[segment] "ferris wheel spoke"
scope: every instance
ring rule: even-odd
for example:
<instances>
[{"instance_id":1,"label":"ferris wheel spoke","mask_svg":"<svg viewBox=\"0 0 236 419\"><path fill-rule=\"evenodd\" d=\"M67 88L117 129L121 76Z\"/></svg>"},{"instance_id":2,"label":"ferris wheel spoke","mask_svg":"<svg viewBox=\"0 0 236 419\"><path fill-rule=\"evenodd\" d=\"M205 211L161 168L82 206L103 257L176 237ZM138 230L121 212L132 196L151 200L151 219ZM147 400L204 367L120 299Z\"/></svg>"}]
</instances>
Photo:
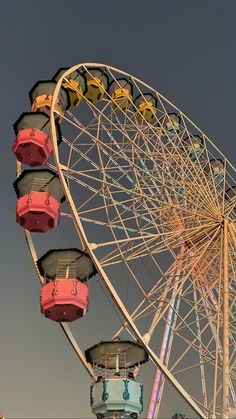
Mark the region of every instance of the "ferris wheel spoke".
<instances>
[{"instance_id":1,"label":"ferris wheel spoke","mask_svg":"<svg viewBox=\"0 0 236 419\"><path fill-rule=\"evenodd\" d=\"M127 254L127 249L125 249L126 254L124 260L128 261L142 256L143 257L148 255L157 253L162 252L171 246L178 247L184 242L184 237L179 238L179 233L163 233L165 232L159 234L146 236L147 237L140 236L141 243L134 245L136 246L129 247ZM105 265L113 260L113 261L118 257L116 253L116 249L112 251L101 260L104 267ZM132 245L132 238L124 239L124 245L131 241ZM161 240L159 246L157 241L157 239ZM116 240L116 243L118 244L122 241ZM147 244L149 244L148 251L147 248ZM105 242L102 246L106 246ZM119 263L119 260L116 261ZM170 237L170 239L167 238Z\"/></svg>"},{"instance_id":2,"label":"ferris wheel spoke","mask_svg":"<svg viewBox=\"0 0 236 419\"><path fill-rule=\"evenodd\" d=\"M108 278L103 271L95 257L90 249L90 254L93 255L93 259L96 265L104 280L105 284L115 298L117 303L121 309L126 319L129 323L131 327L139 339L144 343L142 338L139 332L122 303L122 302L113 288ZM154 352L150 348L146 346L149 353L152 358L160 367L163 371L169 378L175 386L190 404L194 410L200 414L200 416L204 417L204 415L195 403L193 403L186 392L172 376L156 356ZM67 198L70 203L71 207L73 211L78 229L81 235L81 237L84 241L86 243L84 236L84 231L81 224L75 209L73 202L70 198L69 191L66 184L61 170L58 164L58 170L60 174L63 185L67 194ZM53 131L54 136L56 131ZM56 89L55 92L56 95Z\"/></svg>"},{"instance_id":3,"label":"ferris wheel spoke","mask_svg":"<svg viewBox=\"0 0 236 419\"><path fill-rule=\"evenodd\" d=\"M195 287L194 292L195 307L196 319L197 335L199 342L199 361L201 374L202 388L202 395L204 403L205 413L207 416L207 409L208 403L207 396L206 377L205 371L202 354L203 351L202 348L203 347L201 339L201 330L200 326L198 308L198 304L196 292L197 292Z\"/></svg>"},{"instance_id":4,"label":"ferris wheel spoke","mask_svg":"<svg viewBox=\"0 0 236 419\"><path fill-rule=\"evenodd\" d=\"M188 323L181 317L183 316L178 315L179 319L179 321L185 324L185 329L180 333L177 327L176 330L176 336L178 336L181 340L185 341L188 346L190 345L191 346L191 350L194 349L197 354L201 354L202 358L207 359L208 362L213 362L214 359L212 354L210 350L208 349L208 345L204 345L204 348L201 344L201 337L206 330L208 329L208 325L202 328L202 332L198 335L196 333L193 329L193 327L190 327ZM177 363L177 361L174 366L170 367L174 374ZM187 333L185 332L190 332L188 333L190 337L188 338L185 337ZM195 327L196 325L196 320L195 322ZM193 338L193 340L190 339ZM186 355L187 351L185 354Z\"/></svg>"},{"instance_id":5,"label":"ferris wheel spoke","mask_svg":"<svg viewBox=\"0 0 236 419\"><path fill-rule=\"evenodd\" d=\"M170 306L167 318L168 318L164 331L162 341L159 357L162 362L167 366L169 361L168 356L168 347L171 348L173 340L173 331L175 327L176 319L176 312L174 312L172 307ZM155 408L155 416L159 409L158 405L160 402L160 398L163 388L162 381L163 375L161 371L157 367L156 373L154 377L152 391L147 412L147 418L153 417L154 410ZM179 303L181 294L181 292L173 302L173 306L175 306L178 312ZM148 337L150 340L150 330L149 328ZM179 272L177 269L177 276Z\"/></svg>"},{"instance_id":6,"label":"ferris wheel spoke","mask_svg":"<svg viewBox=\"0 0 236 419\"><path fill-rule=\"evenodd\" d=\"M150 172L149 175L150 177ZM94 138L95 138L95 137L94 136ZM124 158L124 155L123 156Z\"/></svg>"},{"instance_id":7,"label":"ferris wheel spoke","mask_svg":"<svg viewBox=\"0 0 236 419\"><path fill-rule=\"evenodd\" d=\"M203 333L207 332L209 327L209 323L208 320L210 316L208 315L201 319L205 321L204 322L205 324L203 325L199 334L201 337L203 334ZM172 366L173 370L178 364L180 360L188 353L191 348L190 347L185 349L187 350L181 355L181 359L180 359L176 361L174 365ZM176 326L176 333L181 331L181 329L183 330L183 327L178 326L177 328ZM209 337L209 343L207 346L207 344L205 345L207 350L208 350L207 348L208 346L211 342L211 337ZM196 337L194 340L193 338L192 344L196 345L195 344L197 341ZM181 326L182 322L183 323L181 319L179 322ZM183 331L182 334L178 336L184 336L184 335ZM202 296L201 295L201 299L200 302L202 300ZM195 322L192 324L196 324ZM200 304L202 304L201 302ZM202 345L201 346L202 348Z\"/></svg>"},{"instance_id":8,"label":"ferris wheel spoke","mask_svg":"<svg viewBox=\"0 0 236 419\"><path fill-rule=\"evenodd\" d=\"M189 139L190 138L190 134L188 130L187 126L185 122L185 117L181 111L180 115L184 125L184 129L188 135ZM159 94L157 94L159 101L162 106L162 107L166 115L167 113L165 106L164 107L163 102L161 99L161 95ZM202 171L202 174L204 178L206 184L208 184L208 180L206 176L204 171ZM207 158L209 164L210 162L209 155L207 150L205 146L205 150L207 154ZM191 165L193 166L192 168L193 170L198 167L196 166L198 165ZM198 155L196 159L199 164L200 162ZM137 83L134 81L135 84L138 89L139 89ZM179 149L177 149L177 152L179 152ZM215 186L213 181L213 187ZM185 151L186 153L186 150L182 150ZM189 155L185 156L188 157L188 156ZM216 189L215 192L216 194ZM208 192L210 192L209 190ZM201 168L201 165L200 166Z\"/></svg>"},{"instance_id":9,"label":"ferris wheel spoke","mask_svg":"<svg viewBox=\"0 0 236 419\"><path fill-rule=\"evenodd\" d=\"M129 191L128 193L130 193ZM96 178L96 180L97 180L97 179ZM117 182L117 181L116 180L116 182Z\"/></svg>"},{"instance_id":10,"label":"ferris wheel spoke","mask_svg":"<svg viewBox=\"0 0 236 419\"><path fill-rule=\"evenodd\" d=\"M159 280L155 283L150 291L146 292L142 289L142 294L143 292L144 297L132 313L131 318L135 321L140 318L144 312L150 308L154 308L155 311L160 309L164 302L167 294L171 289L173 285L171 281L175 272L176 267L179 263L179 259L174 259L173 263L169 267L166 272L163 272L160 266L157 263L157 267L161 274L162 275ZM135 282L137 281L136 275L130 267L128 263L125 263ZM120 335L120 334L129 323L125 323L113 337L114 338ZM152 299L153 294L160 292L162 296L161 302L156 298ZM178 258L181 258L184 251L183 247L178 254ZM145 308L141 310L142 306L146 303L147 305ZM158 304L157 308L155 303L159 303Z\"/></svg>"},{"instance_id":11,"label":"ferris wheel spoke","mask_svg":"<svg viewBox=\"0 0 236 419\"><path fill-rule=\"evenodd\" d=\"M189 272L182 277L180 285L177 286L176 291L173 296L172 299L170 298L169 302L165 304L165 306L163 310L156 316L155 320L152 325L151 330L152 331L156 328L158 324L163 317L166 312L169 308L173 301L173 297L176 297L180 290L182 288L189 277L195 265L193 265L193 266L189 271ZM206 250L209 246L212 240L211 238L206 246L203 251L194 263L196 264L200 258L205 252ZM190 285L186 288L188 289L191 285ZM214 234L216 235L218 232L218 231Z\"/></svg>"},{"instance_id":12,"label":"ferris wheel spoke","mask_svg":"<svg viewBox=\"0 0 236 419\"><path fill-rule=\"evenodd\" d=\"M212 197L212 192L209 186L208 185L207 179L205 178L205 174L203 170L201 165L198 165L198 166L192 162L191 163L191 159L188 159L189 164L190 163L192 171L191 171L189 167L188 173L191 178L193 172L196 175L193 177L197 177L198 182L199 182L199 180L203 187L207 189L207 195L208 193L210 198L211 196L211 202L215 208L214 199L213 195ZM197 166L201 171L201 175L200 177L198 171L196 174L196 170ZM161 99L160 100L165 111L166 113L166 110ZM178 153L179 153L178 147L175 151ZM188 135L190 138L189 132ZM205 183L202 181L205 180Z\"/></svg>"},{"instance_id":13,"label":"ferris wheel spoke","mask_svg":"<svg viewBox=\"0 0 236 419\"><path fill-rule=\"evenodd\" d=\"M175 269L169 278L168 285L168 289L166 286L166 291L163 296L164 298L160 301L158 309L155 314L150 325L148 330L145 336L145 339L149 342L153 334L157 324L158 319L160 315L161 310L163 306L168 300L167 296L170 291L171 291L171 300L172 300L171 304L169 308L168 315L172 317L172 315L174 312L175 301L178 301L179 297L179 296L182 292L182 288L180 286L178 293L177 293L179 282L180 284L181 279L180 277L181 267L180 263L175 263L174 265ZM179 254L180 259L183 255L185 251L185 247L182 246L182 247L179 253Z\"/></svg>"},{"instance_id":14,"label":"ferris wheel spoke","mask_svg":"<svg viewBox=\"0 0 236 419\"><path fill-rule=\"evenodd\" d=\"M212 334L214 336L215 344L215 354L216 352L215 361L215 367L214 388L214 395L212 400L210 406L212 405L213 415L215 415L216 411L216 407L217 397L219 392L217 389L217 376L219 371L222 371L223 367L222 363L223 359L223 352L222 345L219 338L220 318L218 313L217 317L217 321L215 327L215 322L213 322L213 317L211 313L211 309L206 305L206 311L211 314L207 316L210 317ZM231 371L229 379L229 390L234 401L235 397L232 382L232 378L235 378ZM219 295L219 302L220 300L220 293ZM220 358L220 362L219 364L219 360Z\"/></svg>"},{"instance_id":15,"label":"ferris wheel spoke","mask_svg":"<svg viewBox=\"0 0 236 419\"><path fill-rule=\"evenodd\" d=\"M207 178L206 172L202 167L200 159L200 156L197 156L197 160L199 164L199 168L200 166L202 168L201 172L201 176L202 176L204 181L207 186L208 184L208 194L209 192L209 188L210 190L212 189L214 193L214 200L216 200L219 213L220 213L220 203L218 197L218 193L216 188L216 184L214 180L209 184L209 178ZM204 146L205 144L204 150L206 158L207 164L207 166L211 172L212 178L214 178L213 175L211 166L210 161L209 152L208 152L204 139ZM182 113L182 117L183 123L185 127L189 137L190 137L190 134L187 128L187 126L185 122L185 119Z\"/></svg>"},{"instance_id":16,"label":"ferris wheel spoke","mask_svg":"<svg viewBox=\"0 0 236 419\"><path fill-rule=\"evenodd\" d=\"M173 313L172 323L170 331L169 340L165 356L165 363L166 367L168 367L174 338L175 334L175 329L177 318L178 312L180 305L181 293L180 291L176 304L176 311L177 312ZM163 374L161 374L161 378L159 381L159 390L157 387L156 400L156 405L154 415L154 419L157 419L160 407L163 392L166 378ZM159 375L159 371L157 368L156 373L156 380L158 384ZM151 400L151 398L148 406L152 407L150 406ZM154 386L153 384L153 388L154 390Z\"/></svg>"},{"instance_id":17,"label":"ferris wheel spoke","mask_svg":"<svg viewBox=\"0 0 236 419\"><path fill-rule=\"evenodd\" d=\"M71 179L75 181L82 186L86 187L85 188L90 190L94 194L86 201L88 202L96 196L99 195L102 199L104 195L104 194L101 189L101 188L98 190L83 182L78 179L77 179L70 175L65 171L67 179ZM118 201L113 199L117 206L121 206L125 211L130 211L130 208L121 202L125 202L126 204L127 200L122 201ZM54 166L50 164L48 164L49 167L54 168ZM112 207L114 206L113 203L108 205L109 206ZM108 194L105 194L106 199L108 199ZM105 206L100 207L103 208L107 207L108 206L106 204ZM93 211L96 211L97 209L98 208L94 208ZM128 200L129 203L131 201L129 200ZM143 217L144 219L146 218L144 217ZM148 222L150 221L148 220L147 220Z\"/></svg>"},{"instance_id":18,"label":"ferris wheel spoke","mask_svg":"<svg viewBox=\"0 0 236 419\"><path fill-rule=\"evenodd\" d=\"M50 129L48 138L53 148L54 160L45 160L45 171L56 177L66 198L65 208L59 214L73 222L83 251L91 260L99 276L97 281L119 321L116 333L112 330L113 339L127 337L142 346L153 362L155 371L147 418L154 419L158 417L167 379L193 410L194 414L204 418L227 417L227 408L236 405L236 276L236 170L224 155L187 116L162 95L140 80L122 71L103 64L83 63L65 71L55 85L50 107ZM72 332L66 323L61 323L62 329L78 357L93 380L96 371L88 364ZM42 277L37 267L37 252L31 235L26 230L26 237L37 274L43 287L48 281L48 276ZM67 95L68 109L60 102L63 92ZM195 379L193 385L190 380L185 390L186 382L192 374ZM17 162L17 175L21 174L21 163ZM73 71L82 83L75 84Z\"/></svg>"},{"instance_id":19,"label":"ferris wheel spoke","mask_svg":"<svg viewBox=\"0 0 236 419\"><path fill-rule=\"evenodd\" d=\"M235 255L236 252L236 229L233 223L231 222L230 221L228 225L230 238L231 239L233 244L233 249Z\"/></svg>"},{"instance_id":20,"label":"ferris wheel spoke","mask_svg":"<svg viewBox=\"0 0 236 419\"><path fill-rule=\"evenodd\" d=\"M183 352L181 356L177 361L172 367L173 369L176 368L177 364L181 361L182 358L184 358L184 355L185 357L191 348L191 345L190 345L186 348L185 352ZM206 329L207 331L208 324L206 324L202 329L200 333L201 336ZM196 343L196 339L193 340L193 345L195 341ZM176 328L176 332L178 329L179 328ZM202 300L202 296L201 294L201 298ZM208 316L207 317L208 319Z\"/></svg>"}]
</instances>

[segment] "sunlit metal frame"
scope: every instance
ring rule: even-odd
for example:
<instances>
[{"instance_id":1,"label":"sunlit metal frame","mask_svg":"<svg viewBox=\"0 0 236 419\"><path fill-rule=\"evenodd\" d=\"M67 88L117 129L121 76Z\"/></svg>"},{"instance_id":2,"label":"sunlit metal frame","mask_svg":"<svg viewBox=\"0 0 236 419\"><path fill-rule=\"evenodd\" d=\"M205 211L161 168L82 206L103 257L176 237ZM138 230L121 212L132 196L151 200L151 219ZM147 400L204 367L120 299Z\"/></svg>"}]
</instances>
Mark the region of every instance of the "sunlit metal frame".
<instances>
[{"instance_id":1,"label":"sunlit metal frame","mask_svg":"<svg viewBox=\"0 0 236 419\"><path fill-rule=\"evenodd\" d=\"M86 234L66 180L65 174L69 170L60 161L54 115L56 99L63 81L70 73L80 68L99 67L107 69L106 64L84 63L74 66L65 72L58 81L53 97L50 115L54 157L56 169L61 181L67 201L70 207L74 225L85 250L89 253L106 288L112 297L125 320L123 327L115 336L119 334L123 328L128 328L133 337L142 343L148 352L151 359L158 368L153 388L153 399L151 398L148 411L148 418L157 417L165 378L171 382L178 392L186 401L196 414L203 418L208 417L209 409L207 398L201 336L203 332L198 321L198 328L192 345L196 341L199 349L201 376L204 395L204 403L201 407L180 384L168 367L168 363L173 339L173 332L178 333L175 328L178 305L174 306L176 298L180 299L184 284L190 276L195 277L197 282L201 276L206 276L208 270L213 273L212 265L204 259L205 266L201 266L202 261L215 239L219 237L219 244L220 248L218 256L222 262L222 273L219 273L219 296L221 292L221 280L223 284L223 328L222 351L216 351L215 364L215 372L219 366L219 358L222 358L223 378L223 391L221 413L221 417L228 418L229 402L229 391L235 397L229 375L229 309L229 278L228 267L229 263L233 266L232 258L235 258L236 232L234 220L231 216L236 201L226 208L212 202L208 183L205 187L205 194L209 195L208 206L213 211L217 205L219 211L215 212L211 220L206 218L206 223L198 228L193 229L189 228L185 232L185 240L191 242L193 250L192 259L188 261L190 267L187 274L177 281L172 293L172 297L163 309L161 318L155 306L151 300L151 296L157 292L158 287L154 288L148 295L150 304L148 308L141 310L143 302L137 308L134 313L130 314L116 291L104 269L105 265L116 263L112 254L102 263L96 256L95 251L98 245L88 241ZM169 271L173 277L178 278L183 267L181 263L187 263L181 259L186 252L186 244L183 244L183 235L180 239L179 231L173 232L176 222L180 225L185 222L179 218L177 207L173 206L173 213L175 218L172 231L148 236L144 246L137 245L132 257L142 257L150 252L148 245L153 246L154 240L160 239L165 240L165 244L174 258L174 262ZM165 314L167 317L166 328L164 333L160 356L158 357L148 344L160 320ZM95 377L91 366L87 362L67 323L60 323L67 338L90 376ZM149 329L145 335L141 334L136 323L137 318L144 315L150 309L155 312ZM39 279L42 285L45 281L39 274L36 263L38 259L30 233L25 231L26 238ZM217 382L217 371L214 378L214 395L210 404L212 417L215 417L219 409L216 405L216 400L221 388ZM232 172L235 172L234 168L206 136L202 133L211 146L223 157L225 162ZM205 290L204 285L198 286L198 292L202 293L199 298L203 301L205 292L211 294L213 286ZM175 255L171 248L175 241L181 246L180 254ZM181 115L184 114L158 92L158 97L164 100ZM130 78L129 74L109 66L109 70ZM149 90L155 92L151 87L136 78L132 78ZM156 383L158 378L159 392L159 398L156 402L155 387ZM210 318L211 307L205 306L206 318ZM217 325L219 331L221 311L219 307L217 318ZM219 334L216 329L215 337L216 347L219 343ZM184 115L185 120L189 121L191 125L200 131L196 125ZM197 304L193 308L197 319L199 319ZM17 162L17 176L21 171L21 164ZM169 347L164 346L167 335L170 343ZM226 187L225 180L222 187L224 195ZM162 251L164 246L160 244L158 251ZM111 244L118 242L116 238ZM202 216L206 217L203 209ZM108 183L105 178L103 184ZM117 243L120 250L121 243ZM196 241L199 245L196 250ZM125 242L132 241L127 238ZM165 355L166 359L164 364L163 360ZM216 304L220 305L220 299ZM193 187L189 183L189 188ZM146 296L144 292L144 301Z\"/></svg>"}]
</instances>

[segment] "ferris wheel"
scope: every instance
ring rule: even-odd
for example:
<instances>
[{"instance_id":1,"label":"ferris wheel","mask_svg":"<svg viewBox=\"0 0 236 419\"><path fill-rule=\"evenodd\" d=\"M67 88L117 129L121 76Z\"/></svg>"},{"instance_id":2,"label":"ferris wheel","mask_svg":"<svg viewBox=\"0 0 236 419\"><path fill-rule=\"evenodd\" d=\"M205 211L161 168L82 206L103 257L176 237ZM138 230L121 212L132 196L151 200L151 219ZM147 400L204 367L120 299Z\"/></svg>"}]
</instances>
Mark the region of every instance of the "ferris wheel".
<instances>
[{"instance_id":1,"label":"ferris wheel","mask_svg":"<svg viewBox=\"0 0 236 419\"><path fill-rule=\"evenodd\" d=\"M153 386L150 396L144 394L148 405L145 417L150 419L157 418L166 389L166 381L170 382L192 409L195 415L202 418L228 418L236 403L235 385L236 371L235 253L236 249L236 179L235 169L223 154L191 120L157 91L135 77L118 69L103 64L83 63L70 68L60 69L51 80L37 82L30 91L31 111L23 113L15 123L16 138L13 148L17 161L17 178L14 184L17 195L17 221L24 229L29 248L41 285L41 311L47 318L59 322L69 341L91 377L90 402L93 413L99 418L137 418L143 409L143 387L139 379L139 369L148 359L153 366ZM89 283L96 275L112 298L122 318L121 326L109 338L101 336L101 342L88 349L80 348L69 326L69 322L83 318L88 309ZM43 233L47 242L47 230L63 228L65 218L73 223L80 245L76 248L63 248L63 242L43 255L38 255L36 251L38 234Z\"/></svg>"}]
</instances>

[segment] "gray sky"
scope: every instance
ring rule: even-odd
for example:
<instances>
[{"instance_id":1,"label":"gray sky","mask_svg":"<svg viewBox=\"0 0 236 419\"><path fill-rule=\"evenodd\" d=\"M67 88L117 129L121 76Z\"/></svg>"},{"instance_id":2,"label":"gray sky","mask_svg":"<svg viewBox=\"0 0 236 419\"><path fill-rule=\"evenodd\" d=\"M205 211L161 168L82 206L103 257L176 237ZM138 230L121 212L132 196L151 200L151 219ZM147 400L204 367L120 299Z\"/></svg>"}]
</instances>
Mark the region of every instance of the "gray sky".
<instances>
[{"instance_id":1,"label":"gray sky","mask_svg":"<svg viewBox=\"0 0 236 419\"><path fill-rule=\"evenodd\" d=\"M235 22L236 4L234 0L221 1L215 0L194 0L108 1L83 1L78 0L64 1L22 1L3 0L1 4L0 27L1 57L1 141L2 147L1 176L2 180L1 219L1 267L0 300L0 409L4 410L7 418L92 418L89 406L89 380L63 335L58 325L44 319L39 310L39 288L21 229L15 222L15 197L12 186L15 175L15 159L10 149L14 139L12 125L21 113L29 109L28 91L37 80L48 79L62 66L68 66L83 62L102 62L122 69L138 77L158 90L185 112L235 164L235 81L236 65L235 50L236 28ZM90 312L85 323L78 326L82 349L104 338L101 334L102 327L96 319L96 308L100 307L100 318L107 316L108 312L101 309L104 296L99 288L94 285ZM187 412L186 407L177 396L173 396L173 406L164 405L162 415L168 417L178 409ZM146 389L145 404L149 400ZM60 240L59 230L55 236Z\"/></svg>"}]
</instances>

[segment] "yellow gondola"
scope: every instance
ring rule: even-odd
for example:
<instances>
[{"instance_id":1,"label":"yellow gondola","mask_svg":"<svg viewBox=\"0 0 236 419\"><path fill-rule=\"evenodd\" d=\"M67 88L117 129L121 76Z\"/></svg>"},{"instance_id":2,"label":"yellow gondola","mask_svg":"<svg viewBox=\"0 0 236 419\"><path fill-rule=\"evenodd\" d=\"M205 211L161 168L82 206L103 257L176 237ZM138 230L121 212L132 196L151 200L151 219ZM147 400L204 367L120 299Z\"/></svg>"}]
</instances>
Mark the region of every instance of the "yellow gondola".
<instances>
[{"instance_id":1,"label":"yellow gondola","mask_svg":"<svg viewBox=\"0 0 236 419\"><path fill-rule=\"evenodd\" d=\"M84 96L92 103L94 104L100 101L103 97L108 87L108 81L109 81L108 77L101 69L97 68L87 68L87 70L83 72L83 76L84 76L86 80L87 88L86 92Z\"/></svg>"},{"instance_id":2,"label":"yellow gondola","mask_svg":"<svg viewBox=\"0 0 236 419\"><path fill-rule=\"evenodd\" d=\"M45 113L50 116L50 112L52 100L56 85L56 81L50 80L44 81L38 81L32 88L29 93L30 100L32 105L31 110L33 112L40 111ZM59 92L54 108L56 112L55 119L58 123L69 106L69 99L68 92L62 86Z\"/></svg>"},{"instance_id":3,"label":"yellow gondola","mask_svg":"<svg viewBox=\"0 0 236 419\"><path fill-rule=\"evenodd\" d=\"M86 92L86 81L84 76L77 71L75 71L71 73L66 77L67 80L63 79L62 86L68 91L69 97L70 107L74 108L79 106L83 98L83 96ZM53 77L53 80L58 81L68 68L60 68L57 72Z\"/></svg>"},{"instance_id":4,"label":"yellow gondola","mask_svg":"<svg viewBox=\"0 0 236 419\"><path fill-rule=\"evenodd\" d=\"M144 93L139 95L138 95L136 99L134 101L135 108L137 108L136 113L137 113L137 117L139 121L143 121L144 120L148 122L151 122L157 112L157 99L150 93Z\"/></svg>"},{"instance_id":5,"label":"yellow gondola","mask_svg":"<svg viewBox=\"0 0 236 419\"><path fill-rule=\"evenodd\" d=\"M121 79L113 80L111 83L109 87L109 95L111 96L113 109L114 108L120 108L123 110L130 108L132 102L133 86L126 78L119 78Z\"/></svg>"}]
</instances>

